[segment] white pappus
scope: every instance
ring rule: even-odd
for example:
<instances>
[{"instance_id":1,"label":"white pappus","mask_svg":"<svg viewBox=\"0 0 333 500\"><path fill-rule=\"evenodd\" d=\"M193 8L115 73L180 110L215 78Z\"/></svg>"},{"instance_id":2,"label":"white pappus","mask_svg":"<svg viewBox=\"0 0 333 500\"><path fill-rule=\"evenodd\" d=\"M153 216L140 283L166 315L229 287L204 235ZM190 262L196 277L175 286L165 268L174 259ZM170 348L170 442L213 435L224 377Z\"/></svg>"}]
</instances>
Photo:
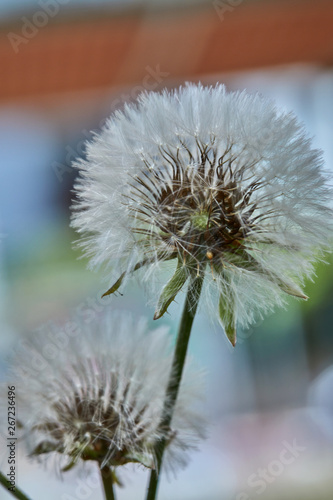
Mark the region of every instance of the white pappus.
<instances>
[{"instance_id":1,"label":"white pappus","mask_svg":"<svg viewBox=\"0 0 333 500\"><path fill-rule=\"evenodd\" d=\"M155 468L154 446L160 439L167 437L165 468L175 471L188 462L188 453L205 434L205 420L196 406L203 397L202 372L187 366L174 413L170 429L159 428L172 359L168 331L164 326L152 331L147 331L147 322L143 319L136 320L129 315L118 313L104 313L93 327L79 318L73 318L76 328L67 333L61 330L61 336L66 339L62 346L42 329L33 336L14 357L11 381L16 386L17 400L17 409L24 438L31 456L39 457L54 452L59 452L61 469L66 470L81 460L96 460L100 467L116 467L131 462L141 464L149 468ZM59 329L54 326L54 336L59 336Z\"/></svg>"},{"instance_id":2,"label":"white pappus","mask_svg":"<svg viewBox=\"0 0 333 500\"><path fill-rule=\"evenodd\" d=\"M72 226L83 236L80 242L93 268L103 265L111 271L108 279L116 281L107 293L113 293L135 270L154 293L159 292L155 318L162 316L179 291L184 289L190 275L204 276L203 302L222 323L230 341L236 343L236 324L247 326L277 305L284 305L286 294L306 299L302 288L305 278L313 275L313 262L328 250L332 232L332 211L328 204L332 194L323 165L321 152L313 148L302 127L293 114L280 111L267 99L244 92L227 92L224 86L218 84L214 87L190 84L173 91L143 93L137 101L112 115L101 132L87 146L86 159L75 162L80 174L76 184L76 200L73 206ZM174 262L173 275L167 284L160 284L160 273L162 266L169 270Z\"/></svg>"}]
</instances>

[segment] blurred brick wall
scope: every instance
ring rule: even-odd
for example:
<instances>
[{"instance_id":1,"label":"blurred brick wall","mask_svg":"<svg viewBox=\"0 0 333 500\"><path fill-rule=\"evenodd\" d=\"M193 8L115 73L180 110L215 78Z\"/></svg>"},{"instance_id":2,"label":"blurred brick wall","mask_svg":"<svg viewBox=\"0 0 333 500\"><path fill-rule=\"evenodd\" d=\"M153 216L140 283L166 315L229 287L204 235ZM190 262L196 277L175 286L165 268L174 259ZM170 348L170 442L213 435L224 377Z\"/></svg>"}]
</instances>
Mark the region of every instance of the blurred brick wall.
<instances>
[{"instance_id":1,"label":"blurred brick wall","mask_svg":"<svg viewBox=\"0 0 333 500\"><path fill-rule=\"evenodd\" d=\"M177 80L195 79L211 74L274 65L303 62L331 65L333 61L333 4L332 0L265 2L228 1L214 0L201 7L170 9L161 11L131 10L112 14L110 10L87 16L67 10L64 5L49 13L40 8L21 17L14 24L2 25L0 33L0 58L2 71L0 85L0 100L62 92L133 84L144 81L145 88L153 87L154 83L166 78Z\"/></svg>"}]
</instances>

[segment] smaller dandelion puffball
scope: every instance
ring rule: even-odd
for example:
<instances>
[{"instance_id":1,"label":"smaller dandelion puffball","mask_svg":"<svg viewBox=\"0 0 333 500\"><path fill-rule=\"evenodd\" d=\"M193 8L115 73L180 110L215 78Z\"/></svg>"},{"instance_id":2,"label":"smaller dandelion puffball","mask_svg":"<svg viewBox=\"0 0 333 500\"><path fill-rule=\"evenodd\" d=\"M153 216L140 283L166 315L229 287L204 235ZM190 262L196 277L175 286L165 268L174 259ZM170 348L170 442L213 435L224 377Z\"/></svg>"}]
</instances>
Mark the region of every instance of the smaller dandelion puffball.
<instances>
[{"instance_id":1,"label":"smaller dandelion puffball","mask_svg":"<svg viewBox=\"0 0 333 500\"><path fill-rule=\"evenodd\" d=\"M17 411L30 456L38 456L55 452L60 454L60 466L64 471L81 460L96 460L100 467L121 465L131 462L154 468L156 463L153 449L156 441L167 438L165 461L166 468L175 471L180 466L186 465L188 458L187 453L204 435L204 421L195 407L202 395L200 371L188 368L185 373L170 428L164 430L159 427L172 360L169 335L164 327L148 332L146 321L142 319L134 321L129 315L105 314L93 328L81 319L74 322L75 328L60 330L54 327L52 331L39 331L30 342L24 341L24 347L14 358L12 382L16 387Z\"/></svg>"},{"instance_id":2,"label":"smaller dandelion puffball","mask_svg":"<svg viewBox=\"0 0 333 500\"><path fill-rule=\"evenodd\" d=\"M302 127L293 114L282 112L270 101L257 95L249 95L245 92L227 92L224 86L207 87L190 84L172 92L143 93L136 102L113 114L102 131L87 146L87 159L74 163L81 173L75 187L76 195L72 225L83 237L81 242L92 268L104 265L112 271L110 278L114 284L107 293L114 293L126 278L137 270L154 295L156 307L155 318L162 316L176 296L194 276L203 277L203 300L212 317L219 317L232 344L236 342L236 323L247 326L278 305L283 305L288 294L306 300L302 287L305 278L313 274L313 263L328 249L332 232L332 211L328 206L333 193L327 183L321 153L313 148ZM161 281L161 266L174 274L166 284Z\"/></svg>"}]
</instances>

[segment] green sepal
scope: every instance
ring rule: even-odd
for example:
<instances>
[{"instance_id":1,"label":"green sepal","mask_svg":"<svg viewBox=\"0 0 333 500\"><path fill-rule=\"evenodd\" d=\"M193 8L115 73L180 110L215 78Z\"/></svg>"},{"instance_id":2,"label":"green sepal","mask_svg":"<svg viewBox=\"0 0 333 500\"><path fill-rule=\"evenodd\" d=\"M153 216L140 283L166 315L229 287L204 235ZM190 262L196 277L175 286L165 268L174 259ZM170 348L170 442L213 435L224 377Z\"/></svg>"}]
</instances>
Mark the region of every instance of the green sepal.
<instances>
[{"instance_id":1,"label":"green sepal","mask_svg":"<svg viewBox=\"0 0 333 500\"><path fill-rule=\"evenodd\" d=\"M155 468L155 464L154 460L153 455L147 452L148 453L129 453L123 456L127 464L128 463L138 463L149 469L153 469Z\"/></svg>"},{"instance_id":2,"label":"green sepal","mask_svg":"<svg viewBox=\"0 0 333 500\"><path fill-rule=\"evenodd\" d=\"M103 298L116 292L121 285L126 274L126 272L123 272L116 282L100 297Z\"/></svg>"},{"instance_id":3,"label":"green sepal","mask_svg":"<svg viewBox=\"0 0 333 500\"><path fill-rule=\"evenodd\" d=\"M68 464L62 468L61 467L61 472L66 472L70 470L75 466L77 462L74 460L70 460Z\"/></svg>"},{"instance_id":4,"label":"green sepal","mask_svg":"<svg viewBox=\"0 0 333 500\"><path fill-rule=\"evenodd\" d=\"M132 273L144 266L148 264L156 262L154 261L156 260L148 259L144 259L144 260L136 264L130 271L126 271L122 273L116 282L101 296L102 298L110 295L114 293L118 290L122 283L126 275L127 274ZM169 260L175 258L175 254L171 254L166 258L162 259L162 257L160 260ZM156 259L159 260L158 258Z\"/></svg>"},{"instance_id":5,"label":"green sepal","mask_svg":"<svg viewBox=\"0 0 333 500\"><path fill-rule=\"evenodd\" d=\"M121 274L121 275L118 279L102 296L102 298L106 296L110 295L114 293L118 290L122 283L125 277L128 272L126 271ZM128 273L130 273L134 272L152 261L148 260L150 259L146 259L136 264L133 269Z\"/></svg>"},{"instance_id":6,"label":"green sepal","mask_svg":"<svg viewBox=\"0 0 333 500\"><path fill-rule=\"evenodd\" d=\"M48 441L44 441L34 448L34 449L30 454L30 456L34 456L38 455L45 454L55 451L59 451L59 447L55 444Z\"/></svg>"},{"instance_id":7,"label":"green sepal","mask_svg":"<svg viewBox=\"0 0 333 500\"><path fill-rule=\"evenodd\" d=\"M309 299L296 284L290 281L287 283L280 278L278 274L272 271L266 271L250 254L242 252L240 255L238 252L237 256L242 257L234 263L238 266L245 269L251 271L270 277L277 285L284 292L289 295L306 300Z\"/></svg>"},{"instance_id":8,"label":"green sepal","mask_svg":"<svg viewBox=\"0 0 333 500\"><path fill-rule=\"evenodd\" d=\"M227 303L223 295L221 293L219 300L219 313L220 319L223 325L226 335L228 339L234 348L236 342L236 322L235 313L234 309L227 305Z\"/></svg>"},{"instance_id":9,"label":"green sepal","mask_svg":"<svg viewBox=\"0 0 333 500\"><path fill-rule=\"evenodd\" d=\"M280 289L289 295L306 300L308 300L309 297L304 294L295 284L282 282L280 279L277 283L280 288Z\"/></svg>"},{"instance_id":10,"label":"green sepal","mask_svg":"<svg viewBox=\"0 0 333 500\"><path fill-rule=\"evenodd\" d=\"M154 320L161 318L167 310L169 306L184 285L188 277L188 268L183 263L179 258L176 270L172 277L164 287L158 301L157 307L154 316Z\"/></svg>"},{"instance_id":11,"label":"green sepal","mask_svg":"<svg viewBox=\"0 0 333 500\"><path fill-rule=\"evenodd\" d=\"M111 471L112 476L112 480L113 484L115 484L120 487L124 487L124 485L117 475L114 469L110 469Z\"/></svg>"}]
</instances>

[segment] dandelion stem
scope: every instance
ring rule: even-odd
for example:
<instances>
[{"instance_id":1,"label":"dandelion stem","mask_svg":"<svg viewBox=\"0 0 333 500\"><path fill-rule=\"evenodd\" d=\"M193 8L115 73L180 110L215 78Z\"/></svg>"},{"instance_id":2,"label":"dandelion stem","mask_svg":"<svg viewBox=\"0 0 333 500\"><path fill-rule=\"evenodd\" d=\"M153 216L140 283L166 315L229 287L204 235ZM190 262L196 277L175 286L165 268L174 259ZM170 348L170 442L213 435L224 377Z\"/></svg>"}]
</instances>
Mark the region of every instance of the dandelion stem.
<instances>
[{"instance_id":1,"label":"dandelion stem","mask_svg":"<svg viewBox=\"0 0 333 500\"><path fill-rule=\"evenodd\" d=\"M116 500L116 497L114 491L113 485L114 481L113 474L111 468L107 467L105 467L101 470L101 474L104 490L105 500Z\"/></svg>"},{"instance_id":2,"label":"dandelion stem","mask_svg":"<svg viewBox=\"0 0 333 500\"><path fill-rule=\"evenodd\" d=\"M187 349L193 322L196 312L202 287L203 277L195 275L191 278L178 331L177 341L173 359L172 368L166 392L166 396L160 424L160 429L168 429L170 426L173 412L176 402L186 357ZM150 480L148 488L146 500L155 500L159 481L164 450L167 443L167 437L157 443L155 450L157 462L156 469L151 471Z\"/></svg>"},{"instance_id":3,"label":"dandelion stem","mask_svg":"<svg viewBox=\"0 0 333 500\"><path fill-rule=\"evenodd\" d=\"M12 495L14 497L20 500L29 500L29 499L16 485L13 491L8 489L9 485L8 481L5 475L3 475L0 471L0 484L2 484Z\"/></svg>"}]
</instances>

